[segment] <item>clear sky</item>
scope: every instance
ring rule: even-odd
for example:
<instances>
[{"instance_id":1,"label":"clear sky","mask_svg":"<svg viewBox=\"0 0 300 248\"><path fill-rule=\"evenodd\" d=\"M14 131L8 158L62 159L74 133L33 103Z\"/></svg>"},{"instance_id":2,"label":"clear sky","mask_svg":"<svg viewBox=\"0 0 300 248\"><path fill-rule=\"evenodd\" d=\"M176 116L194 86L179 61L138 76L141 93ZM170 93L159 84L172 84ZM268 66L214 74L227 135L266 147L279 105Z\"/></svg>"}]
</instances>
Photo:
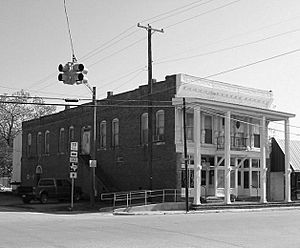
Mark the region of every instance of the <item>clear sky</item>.
<instances>
[{"instance_id":1,"label":"clear sky","mask_svg":"<svg viewBox=\"0 0 300 248\"><path fill-rule=\"evenodd\" d=\"M274 91L274 109L296 114L296 118L291 119L291 125L300 127L300 51L294 51L300 48L300 0L201 0L80 0L66 0L76 58L89 69L88 77L90 85L97 87L97 98L105 98L107 91L121 92L133 89L139 85L147 83L147 31L136 26L139 21L143 25L151 24L156 29L164 28L164 33L153 34L153 77L162 81L166 75L183 73L211 79L239 85ZM0 30L1 34L0 47L1 66L0 93L11 93L24 88L34 96L90 98L91 94L87 88L82 85L73 86L65 85L57 80L58 64L71 61L71 49L64 8L63 0L0 0ZM266 59L266 61L216 76L211 75ZM300 128L291 128L291 139L300 139ZM272 59L267 59L284 53L288 54ZM282 129L282 124L277 124L275 128Z\"/></svg>"}]
</instances>

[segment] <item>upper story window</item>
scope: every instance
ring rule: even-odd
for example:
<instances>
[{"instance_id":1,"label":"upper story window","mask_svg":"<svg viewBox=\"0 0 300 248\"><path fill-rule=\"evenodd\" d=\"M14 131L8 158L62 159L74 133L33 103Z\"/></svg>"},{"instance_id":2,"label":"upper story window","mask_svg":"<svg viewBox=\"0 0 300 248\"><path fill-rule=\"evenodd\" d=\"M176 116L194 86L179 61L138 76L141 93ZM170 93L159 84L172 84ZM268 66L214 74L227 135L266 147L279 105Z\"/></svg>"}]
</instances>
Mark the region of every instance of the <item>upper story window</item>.
<instances>
[{"instance_id":1,"label":"upper story window","mask_svg":"<svg viewBox=\"0 0 300 248\"><path fill-rule=\"evenodd\" d=\"M27 138L27 155L29 158L32 154L32 137L31 133L28 133Z\"/></svg>"},{"instance_id":2,"label":"upper story window","mask_svg":"<svg viewBox=\"0 0 300 248\"><path fill-rule=\"evenodd\" d=\"M118 120L117 118L113 120L112 123L112 147L114 147L114 148L119 146L119 118Z\"/></svg>"},{"instance_id":3,"label":"upper story window","mask_svg":"<svg viewBox=\"0 0 300 248\"><path fill-rule=\"evenodd\" d=\"M49 154L50 152L50 131L47 130L45 133L45 154Z\"/></svg>"},{"instance_id":4,"label":"upper story window","mask_svg":"<svg viewBox=\"0 0 300 248\"><path fill-rule=\"evenodd\" d=\"M73 126L70 126L69 129L69 143L75 140L75 130Z\"/></svg>"},{"instance_id":5,"label":"upper story window","mask_svg":"<svg viewBox=\"0 0 300 248\"><path fill-rule=\"evenodd\" d=\"M106 148L106 134L107 126L106 121L102 121L100 124L100 140L99 138L100 142L100 148Z\"/></svg>"},{"instance_id":6,"label":"upper story window","mask_svg":"<svg viewBox=\"0 0 300 248\"><path fill-rule=\"evenodd\" d=\"M205 134L204 143L208 144L212 144L213 141L212 136L212 126L213 122L212 120L212 116L208 115L204 115L204 126Z\"/></svg>"},{"instance_id":7,"label":"upper story window","mask_svg":"<svg viewBox=\"0 0 300 248\"><path fill-rule=\"evenodd\" d=\"M254 125L253 128L253 146L256 148L260 148L260 134L259 125Z\"/></svg>"},{"instance_id":8,"label":"upper story window","mask_svg":"<svg viewBox=\"0 0 300 248\"><path fill-rule=\"evenodd\" d=\"M37 146L36 144L37 150L37 154L39 157L42 153L42 133L40 132L38 132L37 137Z\"/></svg>"},{"instance_id":9,"label":"upper story window","mask_svg":"<svg viewBox=\"0 0 300 248\"><path fill-rule=\"evenodd\" d=\"M63 153L65 149L65 132L64 128L61 128L59 132L59 138L58 149L59 153Z\"/></svg>"},{"instance_id":10,"label":"upper story window","mask_svg":"<svg viewBox=\"0 0 300 248\"><path fill-rule=\"evenodd\" d=\"M89 126L84 126L86 127L82 127L81 132L81 154L85 155L89 155L91 151L91 127Z\"/></svg>"},{"instance_id":11,"label":"upper story window","mask_svg":"<svg viewBox=\"0 0 300 248\"><path fill-rule=\"evenodd\" d=\"M164 140L164 134L165 130L164 129L164 125L165 117L164 110L160 110L156 112L156 122L155 133L156 137L155 137L157 141L161 141Z\"/></svg>"},{"instance_id":12,"label":"upper story window","mask_svg":"<svg viewBox=\"0 0 300 248\"><path fill-rule=\"evenodd\" d=\"M259 134L255 134L253 135L254 141L254 147L256 148L260 148L260 135Z\"/></svg>"},{"instance_id":13,"label":"upper story window","mask_svg":"<svg viewBox=\"0 0 300 248\"><path fill-rule=\"evenodd\" d=\"M194 133L194 115L191 113L187 113L186 116L186 139L190 141L193 141Z\"/></svg>"},{"instance_id":14,"label":"upper story window","mask_svg":"<svg viewBox=\"0 0 300 248\"><path fill-rule=\"evenodd\" d=\"M147 144L148 144L148 113L143 113L141 116L141 143L142 145Z\"/></svg>"}]
</instances>

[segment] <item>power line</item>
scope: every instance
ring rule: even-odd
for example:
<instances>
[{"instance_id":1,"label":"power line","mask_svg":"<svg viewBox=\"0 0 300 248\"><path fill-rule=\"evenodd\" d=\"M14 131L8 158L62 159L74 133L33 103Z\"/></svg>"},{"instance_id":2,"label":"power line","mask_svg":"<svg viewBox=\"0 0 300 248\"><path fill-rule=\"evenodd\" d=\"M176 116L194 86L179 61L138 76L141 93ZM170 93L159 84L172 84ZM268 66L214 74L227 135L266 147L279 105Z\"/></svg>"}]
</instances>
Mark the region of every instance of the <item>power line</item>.
<instances>
[{"instance_id":1,"label":"power line","mask_svg":"<svg viewBox=\"0 0 300 248\"><path fill-rule=\"evenodd\" d=\"M233 1L229 3L216 8L210 10L194 16L188 18L183 20L170 25L163 28L165 29L178 25L187 21L190 21L191 20L207 14L218 10L229 6L238 2L242 0L236 0L234 1Z\"/></svg>"},{"instance_id":2,"label":"power line","mask_svg":"<svg viewBox=\"0 0 300 248\"><path fill-rule=\"evenodd\" d=\"M260 31L271 27L276 26L285 22L286 22L299 18L300 16L295 16L293 17L288 19L282 20L284 21L275 22L271 24L259 27L259 28L245 32L240 33L235 35L230 36L224 39L218 40L214 42L210 42L204 45L195 47L191 49L187 50L189 51L194 50L199 48L208 47L221 43L222 43L225 41L231 40L231 39L239 37ZM165 60L174 56L174 55L178 55L187 53L187 51L182 52L178 53L177 53L172 56L165 57L161 58L161 60ZM163 61L160 63L164 63L164 61ZM161 62L157 62L158 64ZM171 63L171 60L170 61Z\"/></svg>"},{"instance_id":3,"label":"power line","mask_svg":"<svg viewBox=\"0 0 300 248\"><path fill-rule=\"evenodd\" d=\"M255 61L255 62L240 66L217 73L206 76L203 78L208 78L213 77L224 74L241 69L258 64L264 62L284 56L295 53L300 51L300 49L296 49L291 51L290 51L280 54L270 57L257 61Z\"/></svg>"},{"instance_id":4,"label":"power line","mask_svg":"<svg viewBox=\"0 0 300 248\"><path fill-rule=\"evenodd\" d=\"M64 9L66 17L67 24L69 36L71 48L72 54L73 63L75 58L76 61L76 59L74 49L72 37L71 32L70 26L69 19L66 6L66 0L64 0Z\"/></svg>"},{"instance_id":5,"label":"power line","mask_svg":"<svg viewBox=\"0 0 300 248\"><path fill-rule=\"evenodd\" d=\"M291 33L298 32L300 31L299 27L298 29L296 29L281 33L270 36L260 39L253 41L240 44L233 46L228 47L216 50L209 52L198 54L190 56L183 57L175 59L166 60L164 61L156 62L153 64L161 64L166 63L179 61L189 59L193 59L193 58L205 56L234 49L250 45L256 44L260 42L265 41L283 36Z\"/></svg>"},{"instance_id":6,"label":"power line","mask_svg":"<svg viewBox=\"0 0 300 248\"><path fill-rule=\"evenodd\" d=\"M107 59L131 47L137 44L146 39L146 37L142 37L144 38L138 40L134 42L129 44L128 46L124 47L121 49L117 51L116 51L109 55L102 58L103 59L98 60L90 65L90 67L94 66L94 65Z\"/></svg>"},{"instance_id":7,"label":"power line","mask_svg":"<svg viewBox=\"0 0 300 248\"><path fill-rule=\"evenodd\" d=\"M162 20L164 20L171 17L187 11L198 7L206 4L210 2L214 1L216 0L210 0L206 2L202 3L203 0L199 1L197 1L187 5L186 6L177 8L167 12L161 15L157 16L156 17L167 15L167 17L163 17L156 20L150 23L152 23L152 24ZM200 4L198 4L195 6L190 7L186 9L185 8L189 6L196 4L194 3L199 3L200 1ZM175 13L171 14L173 11L177 13ZM182 10L180 11L176 12L176 11L178 10ZM169 14L169 15L166 14Z\"/></svg>"},{"instance_id":8,"label":"power line","mask_svg":"<svg viewBox=\"0 0 300 248\"><path fill-rule=\"evenodd\" d=\"M28 96L12 95L7 95L3 94L5 95L0 95L0 99L3 98L12 98L29 99L41 99L46 100L44 99L51 100L65 100L68 98L53 97L37 96ZM77 99L75 100L82 101L89 101L92 99L88 98L83 98L81 99Z\"/></svg>"}]
</instances>

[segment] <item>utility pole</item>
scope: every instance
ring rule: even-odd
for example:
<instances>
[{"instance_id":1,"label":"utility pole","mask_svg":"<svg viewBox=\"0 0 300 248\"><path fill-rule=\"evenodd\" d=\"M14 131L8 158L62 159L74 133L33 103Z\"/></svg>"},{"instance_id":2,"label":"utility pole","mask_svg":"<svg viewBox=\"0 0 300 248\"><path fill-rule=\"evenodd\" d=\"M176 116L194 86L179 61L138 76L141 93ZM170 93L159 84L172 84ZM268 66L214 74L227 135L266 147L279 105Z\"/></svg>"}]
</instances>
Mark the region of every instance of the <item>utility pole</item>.
<instances>
[{"instance_id":1,"label":"utility pole","mask_svg":"<svg viewBox=\"0 0 300 248\"><path fill-rule=\"evenodd\" d=\"M152 80L153 82L152 73L152 47L151 40L152 32L157 32L164 33L163 29L156 29L152 28L148 23L148 26L143 26L138 23L137 26L146 30L148 34L148 160L147 158L150 177L149 188L151 191L153 188L153 180L152 153L153 133L153 119L152 100Z\"/></svg>"},{"instance_id":2,"label":"utility pole","mask_svg":"<svg viewBox=\"0 0 300 248\"><path fill-rule=\"evenodd\" d=\"M189 187L189 183L188 170L188 166L187 149L187 145L186 128L186 102L184 97L183 99L183 130L184 138L183 136L184 142L184 154L185 172L185 176L186 180L185 185L185 196L186 208L186 212L190 211L189 210L189 191L188 193Z\"/></svg>"}]
</instances>

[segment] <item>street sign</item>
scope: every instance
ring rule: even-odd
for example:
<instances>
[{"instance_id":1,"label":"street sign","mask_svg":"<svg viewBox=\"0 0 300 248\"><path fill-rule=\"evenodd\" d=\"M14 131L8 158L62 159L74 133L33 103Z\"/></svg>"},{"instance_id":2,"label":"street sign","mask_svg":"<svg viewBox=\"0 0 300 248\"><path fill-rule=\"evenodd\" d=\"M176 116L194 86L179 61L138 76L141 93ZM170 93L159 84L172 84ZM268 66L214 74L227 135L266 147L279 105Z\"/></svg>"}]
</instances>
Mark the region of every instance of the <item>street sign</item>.
<instances>
[{"instance_id":1,"label":"street sign","mask_svg":"<svg viewBox=\"0 0 300 248\"><path fill-rule=\"evenodd\" d=\"M70 172L70 178L72 178L76 179L77 177L77 172Z\"/></svg>"},{"instance_id":2,"label":"street sign","mask_svg":"<svg viewBox=\"0 0 300 248\"><path fill-rule=\"evenodd\" d=\"M78 158L76 157L70 157L70 163L78 163Z\"/></svg>"},{"instance_id":3,"label":"street sign","mask_svg":"<svg viewBox=\"0 0 300 248\"><path fill-rule=\"evenodd\" d=\"M70 153L70 157L78 157L78 152L76 151L71 151Z\"/></svg>"},{"instance_id":4,"label":"street sign","mask_svg":"<svg viewBox=\"0 0 300 248\"><path fill-rule=\"evenodd\" d=\"M89 160L89 166L92 168L96 168L97 164L97 161L95 160Z\"/></svg>"},{"instance_id":5,"label":"street sign","mask_svg":"<svg viewBox=\"0 0 300 248\"><path fill-rule=\"evenodd\" d=\"M70 144L71 151L78 151L78 142L71 142L71 146Z\"/></svg>"},{"instance_id":6,"label":"street sign","mask_svg":"<svg viewBox=\"0 0 300 248\"><path fill-rule=\"evenodd\" d=\"M71 163L70 168L70 172L77 172L78 166L79 165L75 163Z\"/></svg>"}]
</instances>

